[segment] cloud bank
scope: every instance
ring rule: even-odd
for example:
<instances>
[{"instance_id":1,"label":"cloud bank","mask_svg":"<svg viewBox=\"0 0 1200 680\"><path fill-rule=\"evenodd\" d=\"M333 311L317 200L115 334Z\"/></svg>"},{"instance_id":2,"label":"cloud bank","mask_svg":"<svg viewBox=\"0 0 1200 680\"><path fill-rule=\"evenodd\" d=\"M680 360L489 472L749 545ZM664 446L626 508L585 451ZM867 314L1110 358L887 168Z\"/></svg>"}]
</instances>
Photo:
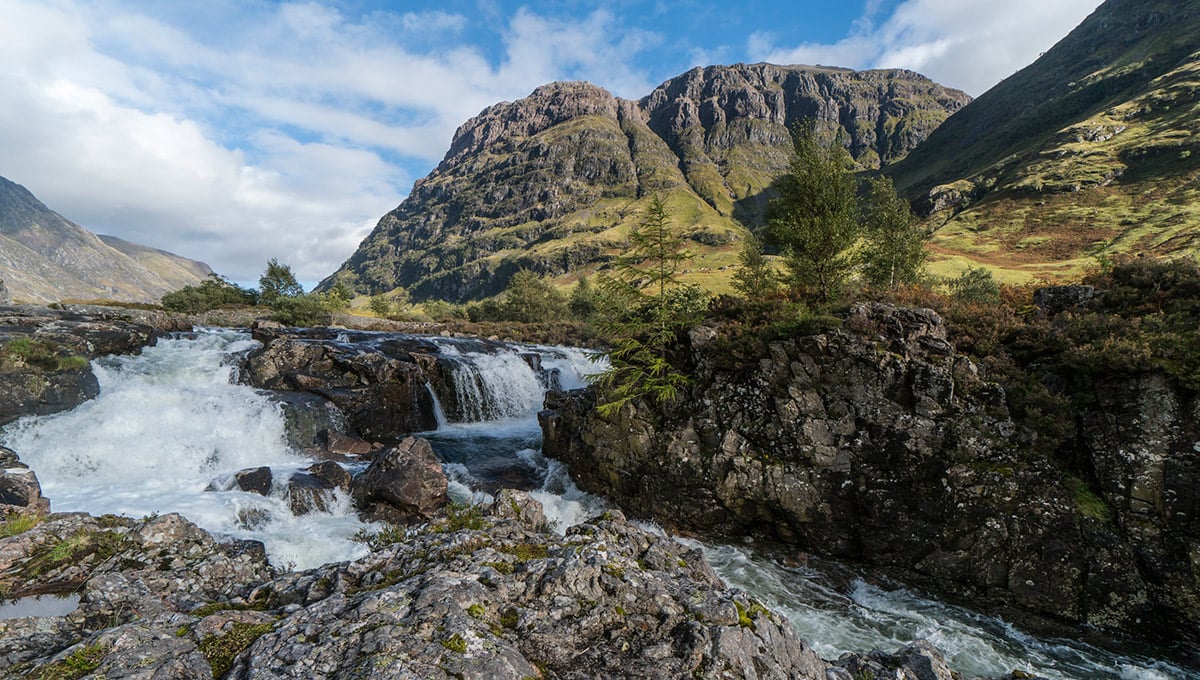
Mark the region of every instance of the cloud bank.
<instances>
[{"instance_id":1,"label":"cloud bank","mask_svg":"<svg viewBox=\"0 0 1200 680\"><path fill-rule=\"evenodd\" d=\"M457 126L490 104L523 96L547 81L586 79L634 99L706 54L727 61L759 60L864 67L905 66L975 94L1031 60L1083 18L1099 0L1011 0L1005 4L972 0L907 0L884 12L884 0L869 0L862 16L839 43L787 45L778 33L729 34L717 45L694 44L673 18L670 2L654 0L655 12L639 12L638 0L624 0L612 10L575 2L536 10L493 2L447 2L433 11L411 11L415 3L397 3L403 10L347 14L332 0L256 3L222 0L141 4L116 0L3 0L0 14L0 174L29 188L52 208L87 228L206 261L220 273L242 282L254 282L270 257L288 263L308 285L333 272L371 229L442 156ZM695 14L698 3L688 0L686 10Z\"/></svg>"},{"instance_id":2,"label":"cloud bank","mask_svg":"<svg viewBox=\"0 0 1200 680\"><path fill-rule=\"evenodd\" d=\"M905 0L880 21L883 0L868 0L865 12L845 38L833 44L807 43L792 46L780 45L777 33L757 32L750 37L747 49L753 60L785 64L819 64L857 68L905 68L922 73L936 81L977 96L1031 62L1067 34L1102 3L1098 0L1005 0Z\"/></svg>"}]
</instances>

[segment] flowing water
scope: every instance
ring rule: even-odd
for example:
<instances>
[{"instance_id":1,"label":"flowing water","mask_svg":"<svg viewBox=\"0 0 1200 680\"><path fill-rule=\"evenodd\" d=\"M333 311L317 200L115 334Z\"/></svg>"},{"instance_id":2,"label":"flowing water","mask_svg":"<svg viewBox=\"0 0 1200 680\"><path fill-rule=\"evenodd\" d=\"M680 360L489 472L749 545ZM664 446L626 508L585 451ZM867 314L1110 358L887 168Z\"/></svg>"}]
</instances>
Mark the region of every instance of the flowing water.
<instances>
[{"instance_id":1,"label":"flowing water","mask_svg":"<svg viewBox=\"0 0 1200 680\"><path fill-rule=\"evenodd\" d=\"M366 547L350 538L366 526L357 518L348 498L335 498L330 512L293 516L286 501L285 478L314 462L286 445L281 407L259 391L232 383L238 356L258 345L243 332L212 330L163 340L138 356L106 358L92 363L102 388L99 397L67 413L21 420L0 431L0 439L36 471L55 510L138 516L178 511L217 535L263 541L273 563L303 568L362 555ZM1003 622L899 590L884 590L859 579L816 568L786 568L734 546L703 546L714 568L729 584L743 588L789 618L800 633L826 659L846 651L893 650L920 637L933 641L966 676L1005 675L1017 668L1053 679L1092 678L1160 679L1200 676L1154 658L1106 651L1073 641L1039 639L1023 634ZM560 531L602 511L604 502L577 490L562 464L542 457L536 415L547 387L578 388L600 367L579 350L523 345L502 346L445 338L428 338L451 367L457 405L453 413L438 413L438 430L426 433L451 477L451 495L460 502L485 502L498 487L526 488L546 506L546 515ZM269 497L236 490L217 491L236 470L270 465L276 481Z\"/></svg>"}]
</instances>

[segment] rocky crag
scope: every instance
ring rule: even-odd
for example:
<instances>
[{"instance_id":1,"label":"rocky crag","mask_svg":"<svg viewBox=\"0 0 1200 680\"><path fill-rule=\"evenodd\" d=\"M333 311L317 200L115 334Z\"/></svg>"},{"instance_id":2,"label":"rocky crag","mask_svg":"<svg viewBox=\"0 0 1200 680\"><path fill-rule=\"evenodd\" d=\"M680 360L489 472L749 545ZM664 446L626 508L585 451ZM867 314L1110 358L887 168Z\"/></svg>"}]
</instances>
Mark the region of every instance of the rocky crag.
<instances>
[{"instance_id":1,"label":"rocky crag","mask_svg":"<svg viewBox=\"0 0 1200 680\"><path fill-rule=\"evenodd\" d=\"M130 301L157 303L162 295L187 285L197 285L213 272L206 264L111 237L99 237L51 210L23 186L0 177L0 279L4 279L13 298L26 303L49 303L65 299Z\"/></svg>"},{"instance_id":2,"label":"rocky crag","mask_svg":"<svg viewBox=\"0 0 1200 680\"><path fill-rule=\"evenodd\" d=\"M551 394L541 418L547 455L564 460L581 488L611 498L628 512L686 531L757 537L777 542L795 557L811 553L873 566L910 583L1034 625L1087 624L1136 636L1196 641L1200 626L1200 526L1197 522L1197 396L1158 375L1103 387L1078 423L1079 452L1094 475L1094 491L1052 458L1030 453L1030 433L1010 418L1003 389L981 379L975 363L955 351L940 317L932 311L871 304L854 305L839 329L772 343L757 361L729 363L718 327L692 330L687 353L695 381L685 399L665 411L633 403L608 419L595 412L588 392Z\"/></svg>"},{"instance_id":3,"label":"rocky crag","mask_svg":"<svg viewBox=\"0 0 1200 680\"><path fill-rule=\"evenodd\" d=\"M567 275L595 270L623 250L626 235L651 193L661 195L700 256L688 276L704 284L736 261L736 241L761 222L770 183L786 169L791 153L790 127L800 120L815 120L822 131L838 130L861 167L874 168L902 157L970 98L909 71L850 71L845 69L758 64L697 68L670 80L637 102L620 99L589 83L554 83L539 88L525 99L493 105L460 127L439 167L415 184L408 198L380 222L355 253L321 288L340 281L362 293L378 293L405 286L419 299L469 300L498 293L518 267L566 280Z\"/></svg>"}]
</instances>

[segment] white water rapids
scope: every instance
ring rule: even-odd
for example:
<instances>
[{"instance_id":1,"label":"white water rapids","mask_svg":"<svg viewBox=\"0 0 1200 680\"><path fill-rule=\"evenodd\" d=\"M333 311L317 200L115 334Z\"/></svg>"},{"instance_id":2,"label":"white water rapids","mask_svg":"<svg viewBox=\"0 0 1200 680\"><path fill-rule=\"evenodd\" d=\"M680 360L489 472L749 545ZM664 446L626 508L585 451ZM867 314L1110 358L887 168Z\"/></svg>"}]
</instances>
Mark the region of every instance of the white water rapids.
<instances>
[{"instance_id":1,"label":"white water rapids","mask_svg":"<svg viewBox=\"0 0 1200 680\"><path fill-rule=\"evenodd\" d=\"M101 386L100 396L67 413L22 419L0 431L0 439L36 471L54 510L135 516L178 511L214 534L263 541L273 563L301 568L359 557L367 548L350 538L364 527L346 498L337 499L330 512L293 516L283 492L287 476L315 462L287 447L281 407L261 392L232 382L238 355L258 345L243 332L210 330L190 336L164 339L138 356L105 358L92 364ZM733 546L704 546L715 569L729 584L743 588L786 616L823 657L834 659L843 651L892 650L915 639L928 638L946 653L951 665L969 676L1000 676L1020 668L1055 680L1078 678L1166 679L1200 676L1152 658L1108 652L1075 642L1033 638L993 619L917 596L904 590L886 591L857 580L831 579L816 570L784 568ZM487 500L488 490L516 483L539 499L560 531L602 511L603 501L578 491L560 463L542 457L536 416L551 374L564 389L579 387L596 368L583 352L562 348L520 346L484 352L469 344L441 338L429 338L453 364L460 423L439 414L439 430L425 434L445 463L456 501ZM270 465L276 481L270 497L239 491L206 491L239 470ZM540 376L521 355L537 354L544 370Z\"/></svg>"}]
</instances>

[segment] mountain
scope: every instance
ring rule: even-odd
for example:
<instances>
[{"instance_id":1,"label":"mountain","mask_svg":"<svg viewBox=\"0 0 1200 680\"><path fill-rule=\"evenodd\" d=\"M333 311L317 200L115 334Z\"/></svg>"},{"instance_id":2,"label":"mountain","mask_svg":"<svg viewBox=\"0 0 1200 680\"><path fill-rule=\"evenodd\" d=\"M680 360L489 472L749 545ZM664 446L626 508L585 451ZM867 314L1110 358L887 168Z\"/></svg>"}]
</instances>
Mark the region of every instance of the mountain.
<instances>
[{"instance_id":1,"label":"mountain","mask_svg":"<svg viewBox=\"0 0 1200 680\"><path fill-rule=\"evenodd\" d=\"M1200 0L1108 0L1064 39L1034 62L957 112L905 158L886 169L900 190L915 200L937 228L932 246L941 256L982 263L1016 279L1054 278L1092 264L1096 255L1120 253L1192 254L1200 244Z\"/></svg>"},{"instance_id":2,"label":"mountain","mask_svg":"<svg viewBox=\"0 0 1200 680\"><path fill-rule=\"evenodd\" d=\"M211 271L208 265L111 237L100 237L71 222L46 206L24 187L0 176L0 275L14 300L43 303L67 299L100 299L157 303L162 294L203 280Z\"/></svg>"},{"instance_id":3,"label":"mountain","mask_svg":"<svg viewBox=\"0 0 1200 680\"><path fill-rule=\"evenodd\" d=\"M853 71L833 68L758 64L696 68L666 82L638 102L621 99L594 85L575 81L541 86L525 99L493 105L459 128L440 166L416 183L407 199L383 218L346 263L319 287L326 290L338 280L360 292L383 292L403 285L418 299L469 300L500 292L513 272L522 267L566 282L579 273L596 270L624 250L626 235L651 195L659 194L698 254L685 278L717 289L726 282L745 231L761 224L770 183L786 169L791 150L790 127L799 120L815 119L824 131L841 130L852 154L862 168L875 168L902 158L970 97L914 73L900 70Z\"/></svg>"}]
</instances>

